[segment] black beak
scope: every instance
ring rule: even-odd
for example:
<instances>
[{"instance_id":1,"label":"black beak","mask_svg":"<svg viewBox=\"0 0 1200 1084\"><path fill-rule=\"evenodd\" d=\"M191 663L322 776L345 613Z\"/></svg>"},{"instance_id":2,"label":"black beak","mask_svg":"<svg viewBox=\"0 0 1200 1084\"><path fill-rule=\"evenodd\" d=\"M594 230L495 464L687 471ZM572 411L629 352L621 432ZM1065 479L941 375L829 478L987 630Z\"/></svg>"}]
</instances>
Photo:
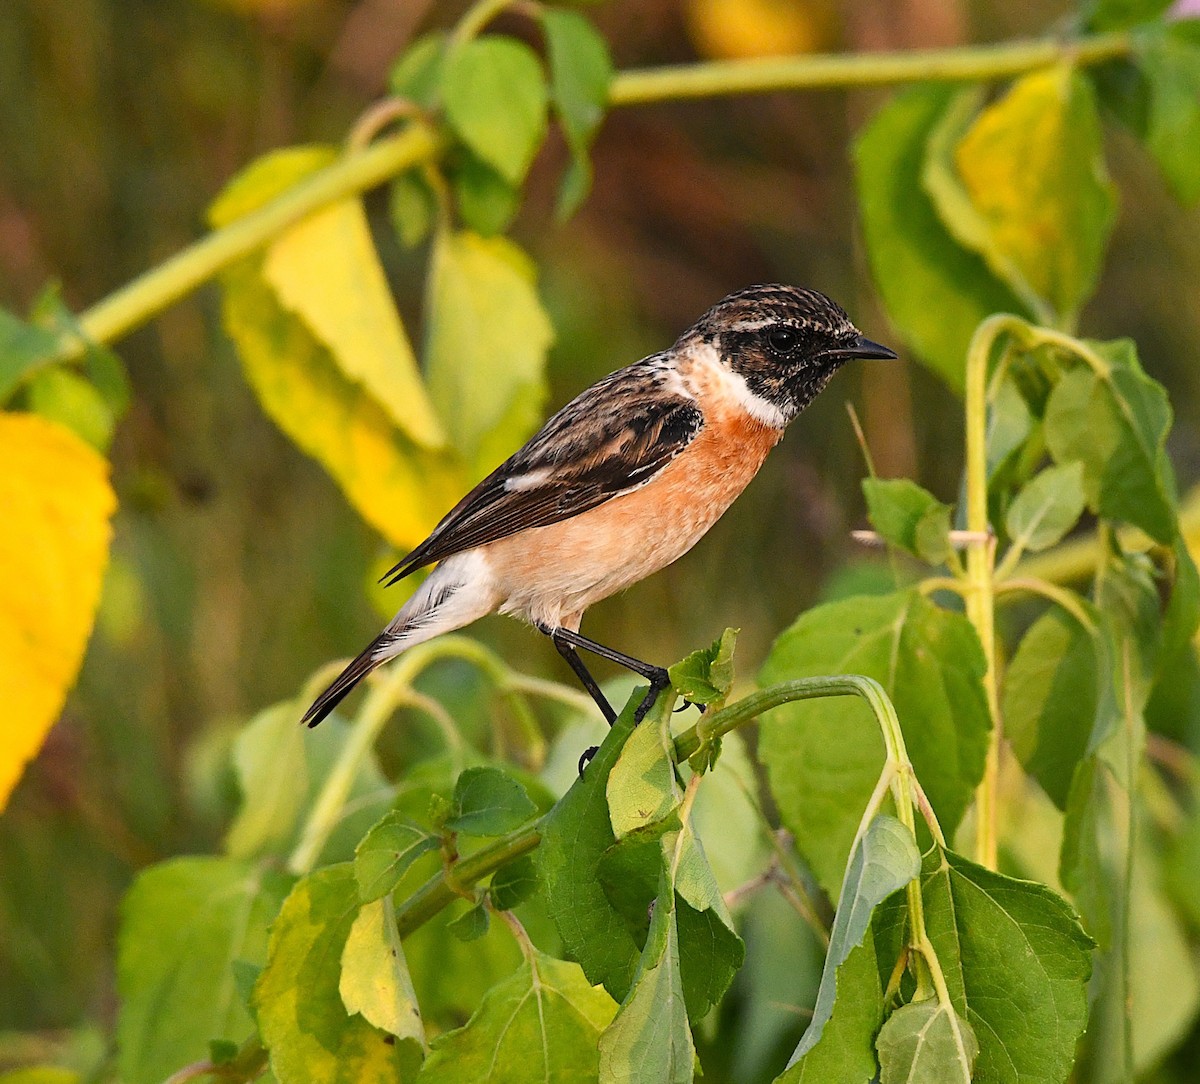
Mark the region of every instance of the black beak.
<instances>
[{"instance_id":1,"label":"black beak","mask_svg":"<svg viewBox=\"0 0 1200 1084\"><path fill-rule=\"evenodd\" d=\"M848 347L825 352L826 357L845 359L895 359L899 356L889 348L860 335L855 343Z\"/></svg>"}]
</instances>

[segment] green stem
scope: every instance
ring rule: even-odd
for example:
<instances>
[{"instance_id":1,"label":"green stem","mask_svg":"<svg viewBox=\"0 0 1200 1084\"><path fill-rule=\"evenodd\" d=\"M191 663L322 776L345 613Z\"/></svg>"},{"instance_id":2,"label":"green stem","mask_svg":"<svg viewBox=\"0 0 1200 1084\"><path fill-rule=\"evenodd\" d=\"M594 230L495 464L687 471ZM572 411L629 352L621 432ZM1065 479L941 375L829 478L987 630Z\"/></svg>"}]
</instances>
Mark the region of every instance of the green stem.
<instances>
[{"instance_id":1,"label":"green stem","mask_svg":"<svg viewBox=\"0 0 1200 1084\"><path fill-rule=\"evenodd\" d=\"M475 654L467 645L473 646L486 653L487 649L463 637L447 636L412 648L391 664L371 686L355 723L314 804L302 831L300 839L287 863L288 872L301 875L312 869L327 841L343 814L347 800L362 763L370 752L380 732L398 705L410 700L413 683L420 672L439 659Z\"/></svg>"},{"instance_id":2,"label":"green stem","mask_svg":"<svg viewBox=\"0 0 1200 1084\"><path fill-rule=\"evenodd\" d=\"M897 84L922 81L992 81L1047 67L1069 57L1079 66L1099 63L1128 54L1133 46L1128 33L1110 33L1071 42L1048 40L890 53L804 56L716 62L620 72L610 88L610 105L615 107L691 98L775 91ZM253 213L197 241L164 262L152 268L80 314L80 335L65 334L55 360L72 361L84 354L84 340L109 344L123 337L239 259L256 251L297 221L337 200L355 196L421 163L435 160L447 146L444 135L415 123L406 130L346 156ZM455 30L456 40L467 40L511 0L480 0Z\"/></svg>"},{"instance_id":3,"label":"green stem","mask_svg":"<svg viewBox=\"0 0 1200 1084\"><path fill-rule=\"evenodd\" d=\"M401 936L407 936L455 900L461 898L458 890L470 885L537 847L541 839L540 822L536 822L499 839L469 856L460 859L454 864L452 882L444 870L432 878L415 893L396 908L397 927Z\"/></svg>"},{"instance_id":4,"label":"green stem","mask_svg":"<svg viewBox=\"0 0 1200 1084\"><path fill-rule=\"evenodd\" d=\"M72 360L84 354L85 340L108 344L125 336L236 261L256 251L292 225L316 211L342 199L355 196L440 153L445 141L426 126L414 124L398 134L381 140L366 149L350 153L252 213L208 235L128 283L79 315L79 327L82 335L64 334L57 360Z\"/></svg>"},{"instance_id":5,"label":"green stem","mask_svg":"<svg viewBox=\"0 0 1200 1084\"><path fill-rule=\"evenodd\" d=\"M860 674L799 679L783 682L748 696L698 723L675 739L676 762L684 761L709 742L768 710L787 702L812 698L853 695L865 700L875 716L884 741L886 760L876 792L869 803L859 831L863 832L886 787L892 790L898 819L916 837L914 806L930 819L931 830L939 840L943 836L927 802L916 803L914 791L915 779L894 707L882 686L875 680ZM928 944L919 876L906 886L906 899L910 928L910 944L919 951L916 976L919 993L930 997L935 988L925 949Z\"/></svg>"},{"instance_id":6,"label":"green stem","mask_svg":"<svg viewBox=\"0 0 1200 1084\"><path fill-rule=\"evenodd\" d=\"M1006 79L1056 64L1066 58L1083 67L1128 55L1133 45L1129 34L1117 32L1095 36L1072 42L1050 39L944 49L852 54L810 55L721 61L621 72L612 83L609 101L610 106L631 106L661 101L787 90L845 88L923 82L979 82Z\"/></svg>"},{"instance_id":7,"label":"green stem","mask_svg":"<svg viewBox=\"0 0 1200 1084\"><path fill-rule=\"evenodd\" d=\"M997 795L999 783L999 755L1002 731L998 697L994 612L995 589L994 580L995 541L988 518L988 486L986 448L988 364L994 342L1005 333L1020 333L1029 325L1011 314L1000 314L987 318L975 332L968 349L965 379L966 451L966 529L977 537L966 549L967 591L965 597L967 615L979 638L986 661L984 684L992 727L983 778L977 792L976 858L981 864L995 869L997 854Z\"/></svg>"},{"instance_id":8,"label":"green stem","mask_svg":"<svg viewBox=\"0 0 1200 1084\"><path fill-rule=\"evenodd\" d=\"M995 589L997 597L1011 593L1026 592L1039 595L1067 612L1090 636L1096 632L1096 625L1083 606L1080 598L1071 591L1043 580L1022 577L1005 580L996 584Z\"/></svg>"},{"instance_id":9,"label":"green stem","mask_svg":"<svg viewBox=\"0 0 1200 1084\"><path fill-rule=\"evenodd\" d=\"M516 0L477 0L456 25L450 37L450 48L456 48L476 37L484 28L506 8L513 5Z\"/></svg>"}]
</instances>

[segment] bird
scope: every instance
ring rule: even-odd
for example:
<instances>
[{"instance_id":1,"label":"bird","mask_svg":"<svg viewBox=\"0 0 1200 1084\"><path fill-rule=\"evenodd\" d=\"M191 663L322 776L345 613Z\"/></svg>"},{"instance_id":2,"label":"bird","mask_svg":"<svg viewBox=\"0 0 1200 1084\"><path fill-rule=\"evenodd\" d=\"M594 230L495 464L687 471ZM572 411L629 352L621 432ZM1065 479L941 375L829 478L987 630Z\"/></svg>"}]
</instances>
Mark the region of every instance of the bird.
<instances>
[{"instance_id":1,"label":"bird","mask_svg":"<svg viewBox=\"0 0 1200 1084\"><path fill-rule=\"evenodd\" d=\"M437 566L381 632L312 703L301 721L315 727L372 671L409 648L497 611L522 618L549 637L611 726L617 716L578 651L622 665L650 683L634 714L639 722L669 683L667 670L591 640L579 632L583 614L592 605L658 571L688 552L747 486L785 430L846 362L858 358L895 359L896 352L863 336L839 305L815 290L780 284L759 284L730 293L705 312L668 350L650 355L599 380L557 411L529 441L474 487L442 518L433 531L382 578L389 586L431 563Z\"/></svg>"}]
</instances>

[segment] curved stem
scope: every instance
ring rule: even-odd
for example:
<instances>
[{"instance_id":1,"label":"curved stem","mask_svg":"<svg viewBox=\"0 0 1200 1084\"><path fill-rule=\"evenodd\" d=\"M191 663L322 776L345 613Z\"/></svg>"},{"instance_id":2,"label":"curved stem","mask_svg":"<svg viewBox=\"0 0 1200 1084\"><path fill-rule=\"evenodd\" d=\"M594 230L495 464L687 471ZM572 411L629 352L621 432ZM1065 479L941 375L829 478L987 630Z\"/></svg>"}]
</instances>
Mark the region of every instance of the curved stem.
<instances>
[{"instance_id":1,"label":"curved stem","mask_svg":"<svg viewBox=\"0 0 1200 1084\"><path fill-rule=\"evenodd\" d=\"M79 315L79 334L63 334L56 360L72 360L83 355L87 342L110 343L125 336L236 261L267 244L288 227L327 205L373 188L406 169L440 154L445 140L428 127L414 124L398 134L381 140L362 151L350 153L252 213L219 230L213 232L139 276Z\"/></svg>"},{"instance_id":2,"label":"curved stem","mask_svg":"<svg viewBox=\"0 0 1200 1084\"><path fill-rule=\"evenodd\" d=\"M332 832L343 815L346 802L360 767L395 708L409 697L412 685L419 673L434 662L445 657L469 656L483 663L494 662L494 656L487 649L464 637L447 636L417 646L405 652L372 684L354 725L313 805L298 842L287 863L288 872L300 875L312 869Z\"/></svg>"},{"instance_id":3,"label":"curved stem","mask_svg":"<svg viewBox=\"0 0 1200 1084\"><path fill-rule=\"evenodd\" d=\"M1094 36L1073 42L1049 39L944 49L878 53L811 55L721 61L621 72L611 85L610 106L629 106L661 101L787 90L877 86L926 81L953 82L996 81L1053 65L1068 56L1081 67L1127 55L1132 47L1130 35L1118 32Z\"/></svg>"},{"instance_id":4,"label":"curved stem","mask_svg":"<svg viewBox=\"0 0 1200 1084\"><path fill-rule=\"evenodd\" d=\"M1052 65L1068 55L1080 67L1127 55L1133 46L1127 33L1110 33L1068 42L1052 39L935 50L844 55L816 55L719 62L619 72L610 88L609 106L619 107L682 99L774 91L898 84L922 81L989 81L1008 78ZM124 285L79 315L80 334L65 334L54 359L64 362L82 357L86 341L109 344L133 331L232 263L262 247L289 226L332 202L364 192L416 165L437 159L446 147L445 135L416 123L404 131L344 157L250 215L208 235ZM456 40L467 40L512 0L480 0L455 30Z\"/></svg>"},{"instance_id":5,"label":"curved stem","mask_svg":"<svg viewBox=\"0 0 1200 1084\"><path fill-rule=\"evenodd\" d=\"M1039 595L1058 606L1072 616L1087 633L1092 634L1096 632L1095 623L1083 607L1079 598L1071 591L1040 579L1023 577L1005 580L996 584L995 590L997 597L1006 594L1025 592Z\"/></svg>"}]
</instances>

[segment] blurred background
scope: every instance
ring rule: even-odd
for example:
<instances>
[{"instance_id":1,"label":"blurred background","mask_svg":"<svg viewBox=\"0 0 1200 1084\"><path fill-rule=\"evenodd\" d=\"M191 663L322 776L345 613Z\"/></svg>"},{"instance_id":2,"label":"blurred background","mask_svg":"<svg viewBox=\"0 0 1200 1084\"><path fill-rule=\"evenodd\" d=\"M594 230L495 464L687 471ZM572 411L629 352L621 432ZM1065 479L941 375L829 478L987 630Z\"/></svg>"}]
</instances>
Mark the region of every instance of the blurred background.
<instances>
[{"instance_id":1,"label":"blurred background","mask_svg":"<svg viewBox=\"0 0 1200 1084\"><path fill-rule=\"evenodd\" d=\"M173 854L215 847L235 794L211 772L237 722L295 691L318 665L357 650L379 627L369 585L387 551L324 473L274 428L255 402L220 326L217 289L209 285L116 346L131 374L136 397L111 449L120 508L104 598L84 669L64 715L0 821L0 1030L58 1030L114 1015L113 947L119 898L137 869ZM384 91L389 64L421 30L450 25L466 5L448 0L5 0L0 18L0 305L22 313L49 280L77 312L201 234L205 207L237 169L274 146L343 139L357 115ZM558 334L550 366L552 408L604 373L664 346L722 294L752 282L781 280L816 287L837 298L871 337L897 346L863 268L849 163L850 138L887 92L783 94L624 109L611 114L595 143L595 190L567 225L554 223L554 193L567 153L554 137L533 168L527 201L511 233L539 262L542 295ZM855 403L880 475L910 475L945 500L955 499L961 453L959 404L938 380L910 361L848 368L806 414L730 514L678 565L589 613L587 633L664 664L738 625L740 674L749 681L776 633L847 576L876 576L847 533L864 522L858 482L865 471L844 404ZM1029 0L875 0L827 5L806 0L615 0L588 8L623 68L759 53L939 46L1044 33L1069 7ZM1110 128L1109 162L1120 192L1120 218L1100 289L1080 322L1087 335L1136 338L1145 367L1168 388L1177 414L1171 449L1183 490L1200 476L1200 211L1182 211L1133 140ZM472 630L520 669L567 678L544 639L505 618L490 618ZM426 254L401 251L383 228L378 234L399 306L417 339ZM386 201L377 193L367 205L383 224Z\"/></svg>"}]
</instances>

